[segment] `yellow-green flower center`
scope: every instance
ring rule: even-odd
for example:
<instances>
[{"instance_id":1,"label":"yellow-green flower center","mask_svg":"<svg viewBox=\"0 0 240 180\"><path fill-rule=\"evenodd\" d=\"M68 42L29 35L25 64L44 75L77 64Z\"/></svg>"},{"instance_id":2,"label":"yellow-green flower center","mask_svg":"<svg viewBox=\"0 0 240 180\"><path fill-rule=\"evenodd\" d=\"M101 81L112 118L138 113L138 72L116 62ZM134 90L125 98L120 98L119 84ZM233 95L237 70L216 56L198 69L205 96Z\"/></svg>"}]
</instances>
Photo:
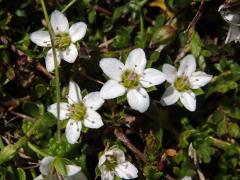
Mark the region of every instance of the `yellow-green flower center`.
<instances>
[{"instance_id":1,"label":"yellow-green flower center","mask_svg":"<svg viewBox=\"0 0 240 180\"><path fill-rule=\"evenodd\" d=\"M60 34L56 34L54 40L54 41L56 48L63 50L64 50L71 44L71 40L69 34L67 33L58 33Z\"/></svg>"},{"instance_id":2,"label":"yellow-green flower center","mask_svg":"<svg viewBox=\"0 0 240 180\"><path fill-rule=\"evenodd\" d=\"M139 80L140 78L138 74L133 71L130 70L126 70L122 75L122 82L123 86L129 89L131 89L137 87L139 84Z\"/></svg>"},{"instance_id":3,"label":"yellow-green flower center","mask_svg":"<svg viewBox=\"0 0 240 180\"><path fill-rule=\"evenodd\" d=\"M114 170L116 167L118 163L117 162L117 161L116 157L111 155L107 155L106 158L106 160L104 164L106 168L107 171L114 171Z\"/></svg>"},{"instance_id":4,"label":"yellow-green flower center","mask_svg":"<svg viewBox=\"0 0 240 180\"><path fill-rule=\"evenodd\" d=\"M69 115L70 119L78 121L82 121L85 117L87 109L82 102L74 104L70 107L69 111Z\"/></svg>"},{"instance_id":5,"label":"yellow-green flower center","mask_svg":"<svg viewBox=\"0 0 240 180\"><path fill-rule=\"evenodd\" d=\"M174 85L176 89L180 92L183 92L189 90L191 86L190 85L190 84L189 80L187 76L182 76L180 77L179 77L175 80Z\"/></svg>"}]
</instances>

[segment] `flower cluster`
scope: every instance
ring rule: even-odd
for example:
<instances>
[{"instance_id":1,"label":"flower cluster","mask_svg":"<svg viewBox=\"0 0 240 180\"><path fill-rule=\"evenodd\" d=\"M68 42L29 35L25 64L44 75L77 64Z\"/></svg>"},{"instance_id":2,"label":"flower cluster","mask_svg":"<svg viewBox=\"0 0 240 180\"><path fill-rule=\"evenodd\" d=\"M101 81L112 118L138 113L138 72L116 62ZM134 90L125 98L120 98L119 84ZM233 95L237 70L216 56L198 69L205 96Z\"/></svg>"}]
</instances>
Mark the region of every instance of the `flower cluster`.
<instances>
[{"instance_id":1,"label":"flower cluster","mask_svg":"<svg viewBox=\"0 0 240 180\"><path fill-rule=\"evenodd\" d=\"M150 102L150 98L148 93L148 89L161 84L166 80L170 84L166 91L161 98L161 104L165 106L174 104L179 100L185 108L191 111L195 111L196 107L196 96L193 90L205 86L212 78L212 76L201 71L196 71L196 61L193 56L189 54L180 61L180 65L178 70L170 64L163 64L162 71L152 68L146 68L147 64L147 59L143 49L138 48L131 51L124 64L121 60L114 58L103 58L100 62L100 67L108 79L99 92L92 92L83 97L79 86L73 81L69 81L69 90L67 98L67 102L62 102L59 104L60 108L60 113L59 120L67 120L65 131L67 141L71 144L76 143L80 137L81 131L84 128L98 129L104 125L101 116L96 111L103 105L105 100L112 99L122 96L126 96L129 106L133 109L141 113L145 112L149 108ZM56 49L57 61L59 66L61 58L70 63L75 61L78 55L77 47L74 43L83 38L86 33L87 27L85 23L81 22L74 24L69 28L69 24L67 18L60 12L56 10L51 15L51 25L54 32L54 45ZM126 179L130 179L137 178L138 171L135 166L125 159L124 152L117 148L111 148L102 154L99 160L98 167L101 173L102 180L113 180L115 176ZM38 45L44 47L52 47L49 33L45 31L36 31L30 35L31 40ZM52 168L52 164L54 161L54 157L46 157L41 161L40 172L44 175L35 179L40 179L49 174ZM54 70L53 50L51 48L47 53L45 60L47 70L50 72ZM80 167L68 165L66 176L71 176L80 171ZM58 105L55 103L48 107L48 111L57 116L57 111Z\"/></svg>"}]
</instances>

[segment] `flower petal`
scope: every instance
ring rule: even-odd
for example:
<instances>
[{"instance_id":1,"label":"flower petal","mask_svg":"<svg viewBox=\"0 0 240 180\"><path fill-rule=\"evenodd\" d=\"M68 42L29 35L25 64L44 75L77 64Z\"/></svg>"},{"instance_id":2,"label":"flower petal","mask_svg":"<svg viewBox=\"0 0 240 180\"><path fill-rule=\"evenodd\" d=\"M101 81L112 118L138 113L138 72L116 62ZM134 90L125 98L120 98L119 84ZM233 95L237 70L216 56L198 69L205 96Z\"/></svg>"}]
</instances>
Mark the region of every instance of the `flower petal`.
<instances>
[{"instance_id":1,"label":"flower petal","mask_svg":"<svg viewBox=\"0 0 240 180\"><path fill-rule=\"evenodd\" d=\"M180 94L173 86L169 86L171 87L168 87L162 96L161 101L160 101L163 106L166 106L171 105L175 103L179 100L180 96Z\"/></svg>"},{"instance_id":2,"label":"flower petal","mask_svg":"<svg viewBox=\"0 0 240 180\"><path fill-rule=\"evenodd\" d=\"M72 176L76 174L80 171L81 171L81 167L80 166L72 165L68 165L66 166L67 170L67 176Z\"/></svg>"},{"instance_id":3,"label":"flower petal","mask_svg":"<svg viewBox=\"0 0 240 180\"><path fill-rule=\"evenodd\" d=\"M68 32L69 30L69 24L67 19L64 14L57 10L56 10L52 12L50 20L51 25L55 34L61 33L64 32Z\"/></svg>"},{"instance_id":4,"label":"flower petal","mask_svg":"<svg viewBox=\"0 0 240 180\"><path fill-rule=\"evenodd\" d=\"M103 122L101 117L97 112L92 110L88 108L87 110L87 114L86 117L83 122L85 124L83 125L89 128L95 129L99 128L103 126Z\"/></svg>"},{"instance_id":5,"label":"flower petal","mask_svg":"<svg viewBox=\"0 0 240 180\"><path fill-rule=\"evenodd\" d=\"M122 78L121 77L122 74L124 69L125 68L123 63L119 60L115 58L103 58L100 62L100 66L104 73L110 78L117 81L121 81Z\"/></svg>"},{"instance_id":6,"label":"flower petal","mask_svg":"<svg viewBox=\"0 0 240 180\"><path fill-rule=\"evenodd\" d=\"M232 25L230 24L229 28L225 42L225 44L229 43L233 41L239 41L240 39L240 28L238 26Z\"/></svg>"},{"instance_id":7,"label":"flower petal","mask_svg":"<svg viewBox=\"0 0 240 180\"><path fill-rule=\"evenodd\" d=\"M125 162L125 155L123 151L121 149L117 148L114 148L110 150L105 153L105 155L111 155L115 156L118 163L122 163Z\"/></svg>"},{"instance_id":8,"label":"flower petal","mask_svg":"<svg viewBox=\"0 0 240 180\"><path fill-rule=\"evenodd\" d=\"M90 93L83 98L84 104L89 108L93 110L97 110L98 109L103 105L104 101L104 99L100 96L100 92L92 92Z\"/></svg>"},{"instance_id":9,"label":"flower petal","mask_svg":"<svg viewBox=\"0 0 240 180\"><path fill-rule=\"evenodd\" d=\"M186 56L180 61L180 66L177 73L179 77L180 76L185 76L190 77L193 72L195 72L196 68L196 62L194 57L192 57L194 56L190 54Z\"/></svg>"},{"instance_id":10,"label":"flower petal","mask_svg":"<svg viewBox=\"0 0 240 180\"><path fill-rule=\"evenodd\" d=\"M133 179L138 177L138 171L136 167L131 163L128 161L127 161L123 163L118 165L115 169L116 175L120 177L120 178L127 179Z\"/></svg>"},{"instance_id":11,"label":"flower petal","mask_svg":"<svg viewBox=\"0 0 240 180\"><path fill-rule=\"evenodd\" d=\"M111 99L124 95L126 91L126 88L120 84L118 84L120 83L114 80L108 80L103 86L100 91L100 96L104 99Z\"/></svg>"},{"instance_id":12,"label":"flower petal","mask_svg":"<svg viewBox=\"0 0 240 180\"><path fill-rule=\"evenodd\" d=\"M196 98L194 93L190 91L188 92L181 93L180 99L185 108L189 110L190 111L195 111L196 109Z\"/></svg>"},{"instance_id":13,"label":"flower petal","mask_svg":"<svg viewBox=\"0 0 240 180\"><path fill-rule=\"evenodd\" d=\"M50 163L54 160L54 157L50 156L47 156L45 157L41 160L39 170L41 173L41 174L46 175L48 175L49 171L49 167Z\"/></svg>"},{"instance_id":14,"label":"flower petal","mask_svg":"<svg viewBox=\"0 0 240 180\"><path fill-rule=\"evenodd\" d=\"M31 32L30 37L31 41L38 45L38 46L45 47L51 47L50 35L49 34L47 31L37 31L32 33Z\"/></svg>"},{"instance_id":15,"label":"flower petal","mask_svg":"<svg viewBox=\"0 0 240 180\"><path fill-rule=\"evenodd\" d=\"M145 89L143 88L139 88L137 89L133 89L128 91L127 96L128 103L132 109L136 110L142 113L146 111L148 108L150 104L149 96Z\"/></svg>"},{"instance_id":16,"label":"flower petal","mask_svg":"<svg viewBox=\"0 0 240 180\"><path fill-rule=\"evenodd\" d=\"M79 86L78 85L78 84L73 81L70 81L69 84L69 88L68 99L68 103L70 104L74 104L82 101L81 91Z\"/></svg>"},{"instance_id":17,"label":"flower petal","mask_svg":"<svg viewBox=\"0 0 240 180\"><path fill-rule=\"evenodd\" d=\"M78 51L76 47L72 42L69 47L68 47L63 51L62 52L62 58L69 63L71 63L75 62L75 59L76 61L78 55Z\"/></svg>"},{"instance_id":18,"label":"flower petal","mask_svg":"<svg viewBox=\"0 0 240 180\"><path fill-rule=\"evenodd\" d=\"M189 79L191 84L191 88L193 89L197 89L204 86L212 79L212 75L206 74L206 73L201 71L197 71L196 73L195 71Z\"/></svg>"},{"instance_id":19,"label":"flower petal","mask_svg":"<svg viewBox=\"0 0 240 180\"><path fill-rule=\"evenodd\" d=\"M74 24L70 27L69 32L69 34L71 38L71 41L75 43L75 42L80 40L85 36L87 29L87 25L83 22L79 22Z\"/></svg>"},{"instance_id":20,"label":"flower petal","mask_svg":"<svg viewBox=\"0 0 240 180\"><path fill-rule=\"evenodd\" d=\"M158 85L164 82L166 78L165 77L165 73L164 75L161 71L151 68L147 68L149 69L145 69L143 75L140 79L140 81L143 87L148 88L153 86Z\"/></svg>"},{"instance_id":21,"label":"flower petal","mask_svg":"<svg viewBox=\"0 0 240 180\"><path fill-rule=\"evenodd\" d=\"M102 166L106 160L106 157L105 152L104 154L100 156L98 163L98 164L99 169L101 165Z\"/></svg>"},{"instance_id":22,"label":"flower petal","mask_svg":"<svg viewBox=\"0 0 240 180\"><path fill-rule=\"evenodd\" d=\"M46 57L45 58L46 69L50 72L51 72L55 69L54 64L54 58L52 49L50 49L47 53ZM60 53L57 51L56 52L57 65L59 65L61 61Z\"/></svg>"},{"instance_id":23,"label":"flower petal","mask_svg":"<svg viewBox=\"0 0 240 180\"><path fill-rule=\"evenodd\" d=\"M42 175L40 175L36 177L35 176L34 180L44 180L44 177Z\"/></svg>"},{"instance_id":24,"label":"flower petal","mask_svg":"<svg viewBox=\"0 0 240 180\"><path fill-rule=\"evenodd\" d=\"M137 49L132 50L129 54L126 61L125 66L127 68L133 70L137 73L139 74L143 73L144 70L146 65L147 60L146 59L145 53L141 48L137 48Z\"/></svg>"},{"instance_id":25,"label":"flower petal","mask_svg":"<svg viewBox=\"0 0 240 180\"><path fill-rule=\"evenodd\" d=\"M81 131L82 127L82 123L79 121L72 120L70 119L67 124L65 132L67 140L70 144L72 144L76 143L80 136Z\"/></svg>"},{"instance_id":26,"label":"flower petal","mask_svg":"<svg viewBox=\"0 0 240 180\"><path fill-rule=\"evenodd\" d=\"M81 171L79 171L79 172L70 177L69 177L65 180L88 180L88 179L85 174Z\"/></svg>"},{"instance_id":27,"label":"flower petal","mask_svg":"<svg viewBox=\"0 0 240 180\"><path fill-rule=\"evenodd\" d=\"M164 64L162 68L163 73L167 76L166 77L167 82L171 83L175 83L174 82L177 76L177 71L175 67L169 64Z\"/></svg>"},{"instance_id":28,"label":"flower petal","mask_svg":"<svg viewBox=\"0 0 240 180\"><path fill-rule=\"evenodd\" d=\"M68 108L68 104L66 103L60 103L60 115L59 120L63 120L68 118L68 112L69 114ZM50 105L47 110L49 111L47 112L51 112L56 118L57 116L57 103L53 103L55 104Z\"/></svg>"},{"instance_id":29,"label":"flower petal","mask_svg":"<svg viewBox=\"0 0 240 180\"><path fill-rule=\"evenodd\" d=\"M114 172L105 170L106 169L102 169L102 171L100 168L101 174L101 180L114 180Z\"/></svg>"}]
</instances>

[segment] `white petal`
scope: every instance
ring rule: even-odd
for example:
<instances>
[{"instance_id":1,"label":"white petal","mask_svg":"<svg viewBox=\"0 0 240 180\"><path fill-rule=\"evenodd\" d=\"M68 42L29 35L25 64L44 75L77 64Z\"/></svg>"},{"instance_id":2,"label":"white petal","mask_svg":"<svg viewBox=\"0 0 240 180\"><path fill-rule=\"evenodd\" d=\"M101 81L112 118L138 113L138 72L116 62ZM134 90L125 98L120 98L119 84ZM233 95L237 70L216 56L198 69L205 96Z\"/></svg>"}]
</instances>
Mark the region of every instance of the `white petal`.
<instances>
[{"instance_id":1,"label":"white petal","mask_svg":"<svg viewBox=\"0 0 240 180\"><path fill-rule=\"evenodd\" d=\"M75 42L80 40L85 36L87 29L87 25L83 22L79 22L74 24L70 27L69 32L71 39L71 41L75 43Z\"/></svg>"},{"instance_id":2,"label":"white petal","mask_svg":"<svg viewBox=\"0 0 240 180\"><path fill-rule=\"evenodd\" d=\"M68 103L70 104L74 104L79 102L82 101L81 91L79 86L78 85L78 84L73 81L70 81L69 84L69 88L68 99Z\"/></svg>"},{"instance_id":3,"label":"white petal","mask_svg":"<svg viewBox=\"0 0 240 180\"><path fill-rule=\"evenodd\" d=\"M47 53L46 57L45 58L46 69L50 72L51 72L55 69L54 64L54 58L52 49L50 49ZM57 65L59 65L61 61L60 53L57 51L56 50L56 55Z\"/></svg>"},{"instance_id":4,"label":"white petal","mask_svg":"<svg viewBox=\"0 0 240 180\"><path fill-rule=\"evenodd\" d=\"M49 34L47 31L37 31L32 33L31 32L30 37L31 41L38 45L38 46L45 47L51 47L50 35Z\"/></svg>"},{"instance_id":5,"label":"white petal","mask_svg":"<svg viewBox=\"0 0 240 180\"><path fill-rule=\"evenodd\" d=\"M192 57L194 56L190 54L186 56L180 61L180 66L177 73L179 77L180 76L185 76L190 77L193 72L195 72L196 68L196 62L194 57Z\"/></svg>"},{"instance_id":6,"label":"white petal","mask_svg":"<svg viewBox=\"0 0 240 180\"><path fill-rule=\"evenodd\" d=\"M112 80L110 80L106 82L103 86L100 91L100 96L104 99L111 99L124 95L126 91L126 89L123 85L119 84L119 82Z\"/></svg>"},{"instance_id":7,"label":"white petal","mask_svg":"<svg viewBox=\"0 0 240 180\"><path fill-rule=\"evenodd\" d=\"M148 108L150 104L149 96L145 89L143 88L139 88L137 89L133 89L128 91L127 96L128 103L132 109L136 110L142 113L146 111Z\"/></svg>"},{"instance_id":8,"label":"white petal","mask_svg":"<svg viewBox=\"0 0 240 180\"><path fill-rule=\"evenodd\" d=\"M164 64L162 68L163 73L166 75L166 80L170 83L174 83L175 80L177 76L177 71L175 67L169 64Z\"/></svg>"},{"instance_id":9,"label":"white petal","mask_svg":"<svg viewBox=\"0 0 240 180\"><path fill-rule=\"evenodd\" d=\"M140 81L143 87L148 88L153 86L158 85L164 82L166 78L165 77L165 73L164 75L161 71L151 68L147 68L149 69L145 69L143 75L140 79Z\"/></svg>"},{"instance_id":10,"label":"white petal","mask_svg":"<svg viewBox=\"0 0 240 180\"><path fill-rule=\"evenodd\" d=\"M57 10L53 11L55 12L52 12L50 21L51 23L51 25L55 34L61 33L64 32L68 32L69 30L69 26L68 21L64 14Z\"/></svg>"},{"instance_id":11,"label":"white petal","mask_svg":"<svg viewBox=\"0 0 240 180\"><path fill-rule=\"evenodd\" d=\"M60 103L60 115L59 120L63 120L68 118L68 112L69 114L68 108L68 104L66 103ZM56 118L57 116L57 103L53 103L55 104L50 105L47 110L49 111L47 112L51 112Z\"/></svg>"},{"instance_id":12,"label":"white petal","mask_svg":"<svg viewBox=\"0 0 240 180\"><path fill-rule=\"evenodd\" d=\"M101 180L114 180L114 172L105 170L102 170L101 173Z\"/></svg>"},{"instance_id":13,"label":"white petal","mask_svg":"<svg viewBox=\"0 0 240 180\"><path fill-rule=\"evenodd\" d=\"M81 167L80 166L72 165L68 165L66 166L67 168L67 176L72 176L79 172L80 170L81 172Z\"/></svg>"},{"instance_id":14,"label":"white petal","mask_svg":"<svg viewBox=\"0 0 240 180\"><path fill-rule=\"evenodd\" d=\"M180 94L174 87L170 86L171 87L168 87L162 96L161 100L161 104L164 106L166 106L171 105L175 103L179 100L180 96Z\"/></svg>"},{"instance_id":15,"label":"white petal","mask_svg":"<svg viewBox=\"0 0 240 180\"><path fill-rule=\"evenodd\" d=\"M100 168L104 163L106 161L106 157L105 153L101 156L100 157L98 163L98 167Z\"/></svg>"},{"instance_id":16,"label":"white petal","mask_svg":"<svg viewBox=\"0 0 240 180\"><path fill-rule=\"evenodd\" d=\"M106 157L109 156L114 156L116 158L117 162L117 163L121 163L125 162L125 155L123 151L121 149L117 148L113 148L109 150L108 150L105 152L104 153L99 159L98 167L99 165L99 167L104 164L105 160L106 162Z\"/></svg>"},{"instance_id":17,"label":"white petal","mask_svg":"<svg viewBox=\"0 0 240 180\"><path fill-rule=\"evenodd\" d=\"M189 110L190 111L195 111L196 107L196 98L194 93L190 91L188 92L181 93L180 99L185 108Z\"/></svg>"},{"instance_id":18,"label":"white petal","mask_svg":"<svg viewBox=\"0 0 240 180\"><path fill-rule=\"evenodd\" d=\"M233 41L239 41L240 39L240 28L238 26L232 25L230 23L229 29L225 42L225 44L229 43Z\"/></svg>"},{"instance_id":19,"label":"white petal","mask_svg":"<svg viewBox=\"0 0 240 180\"><path fill-rule=\"evenodd\" d=\"M100 61L100 66L104 73L110 78L117 81L121 81L122 78L121 77L122 74L124 69L125 68L123 63L119 60L115 58L105 58Z\"/></svg>"},{"instance_id":20,"label":"white petal","mask_svg":"<svg viewBox=\"0 0 240 180\"><path fill-rule=\"evenodd\" d=\"M105 155L109 155L107 154L115 156L118 163L122 163L125 162L125 155L123 151L121 149L117 148L114 148L105 153Z\"/></svg>"},{"instance_id":21,"label":"white petal","mask_svg":"<svg viewBox=\"0 0 240 180\"><path fill-rule=\"evenodd\" d=\"M83 98L84 104L89 108L93 110L97 110L98 109L103 105L104 101L104 99L100 96L100 92L92 92L90 93Z\"/></svg>"},{"instance_id":22,"label":"white petal","mask_svg":"<svg viewBox=\"0 0 240 180\"><path fill-rule=\"evenodd\" d=\"M212 75L206 74L206 73L201 71L197 71L196 73L195 71L189 79L191 84L191 88L193 89L197 89L204 86L212 79Z\"/></svg>"},{"instance_id":23,"label":"white petal","mask_svg":"<svg viewBox=\"0 0 240 180\"><path fill-rule=\"evenodd\" d=\"M40 175L35 178L33 179L36 180L44 180L44 177L41 175Z\"/></svg>"},{"instance_id":24,"label":"white petal","mask_svg":"<svg viewBox=\"0 0 240 180\"><path fill-rule=\"evenodd\" d=\"M75 62L75 59L76 61L78 55L78 51L75 45L72 43L73 44L69 44L71 45L65 49L65 50L61 52L62 54L62 58L69 63L71 63Z\"/></svg>"},{"instance_id":25,"label":"white petal","mask_svg":"<svg viewBox=\"0 0 240 180\"><path fill-rule=\"evenodd\" d=\"M145 53L141 48L137 48L137 49L132 50L129 54L126 61L125 66L127 68L133 70L137 73L140 74L144 71L146 64L147 60L146 59Z\"/></svg>"},{"instance_id":26,"label":"white petal","mask_svg":"<svg viewBox=\"0 0 240 180\"><path fill-rule=\"evenodd\" d=\"M70 177L67 177L69 178L65 180L88 180L88 179L85 174L81 171L80 171L74 175Z\"/></svg>"},{"instance_id":27,"label":"white petal","mask_svg":"<svg viewBox=\"0 0 240 180\"><path fill-rule=\"evenodd\" d=\"M138 177L138 171L136 167L131 163L127 161L125 163L119 164L115 169L117 177L118 175L120 178L127 179L133 179Z\"/></svg>"},{"instance_id":28,"label":"white petal","mask_svg":"<svg viewBox=\"0 0 240 180\"><path fill-rule=\"evenodd\" d=\"M76 143L80 136L81 131L82 127L82 123L79 121L72 120L70 119L67 124L65 132L66 134L67 141L71 144L72 144Z\"/></svg>"},{"instance_id":29,"label":"white petal","mask_svg":"<svg viewBox=\"0 0 240 180\"><path fill-rule=\"evenodd\" d=\"M101 117L97 112L92 110L88 108L87 110L87 114L86 117L83 122L86 127L95 129L99 128L103 126L102 118Z\"/></svg>"},{"instance_id":30,"label":"white petal","mask_svg":"<svg viewBox=\"0 0 240 180\"><path fill-rule=\"evenodd\" d=\"M54 157L50 156L47 156L45 157L41 160L39 170L41 173L41 174L46 175L48 175L49 171L49 167L50 163L54 160Z\"/></svg>"}]
</instances>

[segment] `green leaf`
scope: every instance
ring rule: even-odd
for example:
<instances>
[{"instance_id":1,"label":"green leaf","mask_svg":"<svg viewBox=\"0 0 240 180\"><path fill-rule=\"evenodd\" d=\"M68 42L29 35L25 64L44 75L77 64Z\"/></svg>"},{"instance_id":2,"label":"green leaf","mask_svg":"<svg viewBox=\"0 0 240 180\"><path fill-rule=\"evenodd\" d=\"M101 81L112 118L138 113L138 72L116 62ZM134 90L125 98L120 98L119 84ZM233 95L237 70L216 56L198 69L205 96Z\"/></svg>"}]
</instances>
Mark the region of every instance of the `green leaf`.
<instances>
[{"instance_id":1,"label":"green leaf","mask_svg":"<svg viewBox=\"0 0 240 180\"><path fill-rule=\"evenodd\" d=\"M18 178L20 180L26 180L26 176L25 171L21 168L17 168L17 172Z\"/></svg>"},{"instance_id":2,"label":"green leaf","mask_svg":"<svg viewBox=\"0 0 240 180\"><path fill-rule=\"evenodd\" d=\"M41 125L45 127L50 127L54 126L57 122L57 118L51 113L49 112L47 112L42 116Z\"/></svg>"},{"instance_id":3,"label":"green leaf","mask_svg":"<svg viewBox=\"0 0 240 180\"><path fill-rule=\"evenodd\" d=\"M57 172L61 174L62 175L67 175L67 169L65 165L63 160L58 157L57 156L54 160L53 165Z\"/></svg>"},{"instance_id":4,"label":"green leaf","mask_svg":"<svg viewBox=\"0 0 240 180\"><path fill-rule=\"evenodd\" d=\"M37 84L35 87L35 92L38 97L41 97L46 94L47 90L47 89L46 85L42 84Z\"/></svg>"},{"instance_id":5,"label":"green leaf","mask_svg":"<svg viewBox=\"0 0 240 180\"><path fill-rule=\"evenodd\" d=\"M24 103L22 108L25 113L33 117L37 117L42 111L41 107L37 104L36 103L26 102Z\"/></svg>"}]
</instances>

